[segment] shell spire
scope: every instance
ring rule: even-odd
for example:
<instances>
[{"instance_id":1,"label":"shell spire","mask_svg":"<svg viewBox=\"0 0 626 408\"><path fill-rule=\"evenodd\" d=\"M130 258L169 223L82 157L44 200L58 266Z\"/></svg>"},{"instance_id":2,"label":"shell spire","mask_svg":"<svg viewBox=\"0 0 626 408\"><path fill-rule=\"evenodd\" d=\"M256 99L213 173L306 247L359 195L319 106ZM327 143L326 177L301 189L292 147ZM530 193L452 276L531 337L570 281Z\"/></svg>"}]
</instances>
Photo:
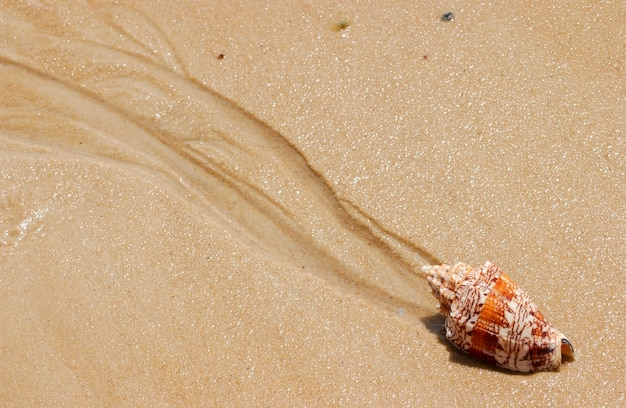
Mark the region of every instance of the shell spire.
<instances>
[{"instance_id":1,"label":"shell spire","mask_svg":"<svg viewBox=\"0 0 626 408\"><path fill-rule=\"evenodd\" d=\"M426 266L422 268L434 296L439 300L441 313L446 317L445 326L447 339L460 350L479 360L507 369L520 372L555 370L559 368L563 360L574 361L574 350L570 341L547 321L526 293L494 264L488 261L483 267L474 268L466 264Z\"/></svg>"}]
</instances>

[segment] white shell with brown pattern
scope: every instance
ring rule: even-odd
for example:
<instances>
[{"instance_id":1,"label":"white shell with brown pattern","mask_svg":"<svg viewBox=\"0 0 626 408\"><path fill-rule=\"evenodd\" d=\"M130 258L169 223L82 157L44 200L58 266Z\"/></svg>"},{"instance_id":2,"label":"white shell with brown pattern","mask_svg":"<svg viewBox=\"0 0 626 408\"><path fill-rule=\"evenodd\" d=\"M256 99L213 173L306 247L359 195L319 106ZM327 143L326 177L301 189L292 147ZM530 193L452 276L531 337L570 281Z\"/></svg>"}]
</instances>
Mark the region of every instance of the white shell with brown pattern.
<instances>
[{"instance_id":1,"label":"white shell with brown pattern","mask_svg":"<svg viewBox=\"0 0 626 408\"><path fill-rule=\"evenodd\" d=\"M495 265L489 261L483 267L475 268L463 263L458 263L452 267L447 265L427 266L422 268L434 295L440 301L440 311L445 317L446 336L452 344L476 359L513 371L528 372L559 369L563 359L574 360L574 351L570 341L546 320L525 292Z\"/></svg>"}]
</instances>

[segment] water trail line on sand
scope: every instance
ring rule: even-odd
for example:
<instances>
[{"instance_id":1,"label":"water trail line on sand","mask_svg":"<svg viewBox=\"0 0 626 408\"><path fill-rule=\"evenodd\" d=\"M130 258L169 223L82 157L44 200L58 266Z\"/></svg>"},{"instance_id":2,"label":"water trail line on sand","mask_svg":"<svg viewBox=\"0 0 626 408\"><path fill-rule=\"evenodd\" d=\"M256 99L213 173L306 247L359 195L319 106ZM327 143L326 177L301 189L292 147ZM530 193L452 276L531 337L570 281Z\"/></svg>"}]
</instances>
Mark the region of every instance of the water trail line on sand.
<instances>
[{"instance_id":1,"label":"water trail line on sand","mask_svg":"<svg viewBox=\"0 0 626 408\"><path fill-rule=\"evenodd\" d=\"M0 87L6 90L0 109L0 143L17 152L28 149L48 152L52 157L61 152L86 159L131 164L170 179L168 188L209 214L211 218L238 239L272 260L283 262L323 278L342 291L358 294L367 300L391 310L404 309L408 315L416 315L422 295L428 292L413 272L422 263L440 263L431 253L380 225L354 204L339 197L294 145L272 128L232 102L189 77L172 44L151 21L140 13L125 13L123 19L116 19L119 9L100 8L97 13L88 13L93 19L89 28L74 27L81 31L80 40L34 27L10 27L29 24L12 15L0 33L4 38L18 28L25 34L0 46ZM106 44L112 34L125 37L113 47ZM68 71L66 67L81 67L78 71ZM149 45L141 40L150 37Z\"/></svg>"}]
</instances>

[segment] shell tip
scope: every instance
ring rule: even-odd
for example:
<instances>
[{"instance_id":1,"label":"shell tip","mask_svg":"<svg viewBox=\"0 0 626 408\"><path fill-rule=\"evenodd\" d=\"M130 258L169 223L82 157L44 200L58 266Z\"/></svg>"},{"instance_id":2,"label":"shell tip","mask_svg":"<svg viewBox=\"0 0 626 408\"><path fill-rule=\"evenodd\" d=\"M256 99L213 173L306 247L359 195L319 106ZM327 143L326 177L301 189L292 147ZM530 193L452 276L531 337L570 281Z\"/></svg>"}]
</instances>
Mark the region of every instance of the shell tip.
<instances>
[{"instance_id":1,"label":"shell tip","mask_svg":"<svg viewBox=\"0 0 626 408\"><path fill-rule=\"evenodd\" d=\"M428 273L430 270L432 266L430 265L425 265L421 267L421 272L426 273Z\"/></svg>"}]
</instances>

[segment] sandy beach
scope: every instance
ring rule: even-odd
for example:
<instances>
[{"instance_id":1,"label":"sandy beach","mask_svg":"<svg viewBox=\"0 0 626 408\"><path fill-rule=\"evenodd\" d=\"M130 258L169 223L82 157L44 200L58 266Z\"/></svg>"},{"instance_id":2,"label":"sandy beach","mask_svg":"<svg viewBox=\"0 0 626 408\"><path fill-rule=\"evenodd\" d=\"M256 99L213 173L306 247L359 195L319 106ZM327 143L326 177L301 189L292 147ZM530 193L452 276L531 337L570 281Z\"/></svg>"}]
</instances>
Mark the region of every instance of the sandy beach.
<instances>
[{"instance_id":1,"label":"sandy beach","mask_svg":"<svg viewBox=\"0 0 626 408\"><path fill-rule=\"evenodd\" d=\"M0 9L0 363L0 406L310 406L439 407L624 406L626 383L626 140L626 100L624 5L617 2L495 4L480 2L427 3L297 2L138 1L123 5L105 1L42 3L2 2ZM477 266L493 260L529 294L549 321L572 340L577 361L564 363L558 371L519 375L474 361L451 346L444 337L444 318L419 271L422 265L462 261Z\"/></svg>"}]
</instances>

